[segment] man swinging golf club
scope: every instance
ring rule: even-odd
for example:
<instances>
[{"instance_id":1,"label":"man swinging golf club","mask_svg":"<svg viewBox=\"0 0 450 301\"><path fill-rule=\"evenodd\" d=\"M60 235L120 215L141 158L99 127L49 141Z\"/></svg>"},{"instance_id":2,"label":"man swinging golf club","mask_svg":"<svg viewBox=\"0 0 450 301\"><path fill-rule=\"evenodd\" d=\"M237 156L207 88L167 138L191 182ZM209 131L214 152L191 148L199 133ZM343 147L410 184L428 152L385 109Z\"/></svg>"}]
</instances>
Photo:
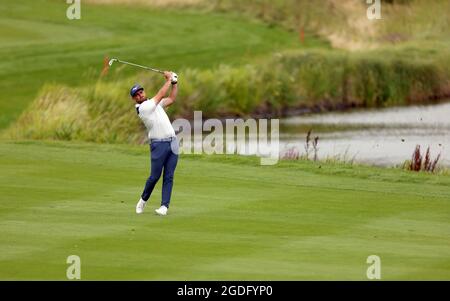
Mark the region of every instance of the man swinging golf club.
<instances>
[{"instance_id":1,"label":"man swinging golf club","mask_svg":"<svg viewBox=\"0 0 450 301\"><path fill-rule=\"evenodd\" d=\"M178 159L178 144L174 130L168 117L164 109L171 105L174 102L177 95L177 74L168 71L163 72L166 82L154 97L148 99L144 90L140 85L136 84L130 89L130 94L135 103L137 113L147 129L150 144L151 154L151 175L147 180L141 197L136 206L136 213L140 214L142 213L151 194L163 171L162 198L161 207L154 211L159 215L166 215L170 204L174 174ZM170 96L166 96L171 86Z\"/></svg>"}]
</instances>

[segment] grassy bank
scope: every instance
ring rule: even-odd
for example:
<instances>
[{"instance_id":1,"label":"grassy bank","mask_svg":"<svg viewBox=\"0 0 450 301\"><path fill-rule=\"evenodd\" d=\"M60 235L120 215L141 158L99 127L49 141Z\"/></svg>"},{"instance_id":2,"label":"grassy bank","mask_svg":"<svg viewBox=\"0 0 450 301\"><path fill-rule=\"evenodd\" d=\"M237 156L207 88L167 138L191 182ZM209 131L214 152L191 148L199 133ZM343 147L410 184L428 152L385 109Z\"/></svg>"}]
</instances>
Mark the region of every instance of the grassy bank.
<instances>
[{"instance_id":1,"label":"grassy bank","mask_svg":"<svg viewBox=\"0 0 450 301\"><path fill-rule=\"evenodd\" d=\"M366 13L369 6L365 0L324 0L317 2L306 0L249 0L245 1L235 0L172 0L168 1L154 0L87 0L91 3L102 4L121 4L145 7L156 7L168 9L181 9L192 8L212 12L221 12L238 15L242 17L261 20L270 25L279 25L289 30L300 33L304 31L315 32L331 42L334 47L352 50L358 49L363 50L382 47L388 45L396 45L408 42L418 42L441 41L448 44L447 38L450 34L450 19L445 12L450 11L450 2L443 0L381 0L382 21L371 21L366 18Z\"/></svg>"},{"instance_id":2,"label":"grassy bank","mask_svg":"<svg viewBox=\"0 0 450 301\"><path fill-rule=\"evenodd\" d=\"M180 160L175 180L172 208L165 219L151 213L158 204L161 192L159 184L145 213L141 217L134 214L134 207L148 171L148 148L140 147L87 144L35 142L0 142L0 163L2 167L0 191L0 224L3 232L0 238L0 279L66 279L66 257L73 254L81 257L81 276L83 280L104 279L176 279L183 280L206 279L282 279L286 280L311 279L366 279L366 258L373 254L381 257L383 280L415 279L450 279L450 251L447 241L450 232L448 204L450 194L449 177L407 173L399 170L329 164L320 167L310 162L284 162L276 166L259 166L257 158L231 157L185 156Z\"/></svg>"},{"instance_id":3,"label":"grassy bank","mask_svg":"<svg viewBox=\"0 0 450 301\"><path fill-rule=\"evenodd\" d=\"M382 1L382 21L371 21L367 19L366 12L369 5L363 0L325 0L318 2L303 0L250 0L246 1L232 0L216 0L209 2L215 10L236 12L240 14L260 19L270 24L278 24L291 30L298 31L304 29L316 32L332 42L335 47L353 50L358 49L376 48L391 44L395 45L410 41L423 42L432 40L448 42L447 38L450 34L450 19L446 12L450 11L450 2L443 0L428 1L424 0L392 0Z\"/></svg>"}]
</instances>

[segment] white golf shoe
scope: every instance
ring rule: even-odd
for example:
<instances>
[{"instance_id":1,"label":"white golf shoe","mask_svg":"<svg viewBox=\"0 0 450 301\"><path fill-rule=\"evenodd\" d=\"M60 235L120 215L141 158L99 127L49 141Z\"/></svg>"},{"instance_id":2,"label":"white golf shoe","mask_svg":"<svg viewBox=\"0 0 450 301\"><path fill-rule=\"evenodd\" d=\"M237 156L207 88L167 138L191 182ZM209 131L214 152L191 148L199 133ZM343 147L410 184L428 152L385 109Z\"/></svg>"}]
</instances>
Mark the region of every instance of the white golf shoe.
<instances>
[{"instance_id":1,"label":"white golf shoe","mask_svg":"<svg viewBox=\"0 0 450 301\"><path fill-rule=\"evenodd\" d=\"M146 201L145 201L141 198L138 202L136 206L136 213L139 214L143 213L146 203Z\"/></svg>"},{"instance_id":2,"label":"white golf shoe","mask_svg":"<svg viewBox=\"0 0 450 301\"><path fill-rule=\"evenodd\" d=\"M168 208L165 206L161 206L160 208L155 210L155 212L159 215L163 216L167 215Z\"/></svg>"}]
</instances>

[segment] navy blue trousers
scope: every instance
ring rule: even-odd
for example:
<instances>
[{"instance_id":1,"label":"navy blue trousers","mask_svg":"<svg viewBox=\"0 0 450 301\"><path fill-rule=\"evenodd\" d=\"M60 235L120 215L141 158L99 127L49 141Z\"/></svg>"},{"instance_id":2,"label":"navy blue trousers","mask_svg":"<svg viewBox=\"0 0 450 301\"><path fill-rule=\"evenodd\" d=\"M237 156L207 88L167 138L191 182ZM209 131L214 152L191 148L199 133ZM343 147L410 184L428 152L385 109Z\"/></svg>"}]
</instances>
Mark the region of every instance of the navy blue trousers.
<instances>
[{"instance_id":1,"label":"navy blue trousers","mask_svg":"<svg viewBox=\"0 0 450 301\"><path fill-rule=\"evenodd\" d=\"M178 143L176 139L171 142L169 141L152 141L150 145L151 153L151 174L147 180L141 197L145 202L149 199L154 188L161 176L162 172L164 172L163 176L162 193L162 200L161 204L169 208L173 184L174 173L175 171L178 159Z\"/></svg>"}]
</instances>

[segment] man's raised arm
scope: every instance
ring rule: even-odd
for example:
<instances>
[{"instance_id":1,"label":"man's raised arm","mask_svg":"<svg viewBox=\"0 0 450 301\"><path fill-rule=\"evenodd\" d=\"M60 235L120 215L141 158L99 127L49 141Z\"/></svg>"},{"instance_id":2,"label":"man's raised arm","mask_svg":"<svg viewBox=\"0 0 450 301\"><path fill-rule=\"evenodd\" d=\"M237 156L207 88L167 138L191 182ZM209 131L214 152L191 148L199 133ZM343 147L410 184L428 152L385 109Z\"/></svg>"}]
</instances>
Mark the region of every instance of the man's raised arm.
<instances>
[{"instance_id":1,"label":"man's raised arm","mask_svg":"<svg viewBox=\"0 0 450 301\"><path fill-rule=\"evenodd\" d=\"M172 73L168 71L164 71L164 76L166 80L165 84L162 87L158 92L153 98L157 106L162 99L166 96L169 89L171 85L171 77Z\"/></svg>"},{"instance_id":2,"label":"man's raised arm","mask_svg":"<svg viewBox=\"0 0 450 301\"><path fill-rule=\"evenodd\" d=\"M163 99L163 106L166 107L167 107L174 103L176 98L178 89L177 84L177 83L173 84L172 83L172 88L169 97Z\"/></svg>"}]
</instances>

